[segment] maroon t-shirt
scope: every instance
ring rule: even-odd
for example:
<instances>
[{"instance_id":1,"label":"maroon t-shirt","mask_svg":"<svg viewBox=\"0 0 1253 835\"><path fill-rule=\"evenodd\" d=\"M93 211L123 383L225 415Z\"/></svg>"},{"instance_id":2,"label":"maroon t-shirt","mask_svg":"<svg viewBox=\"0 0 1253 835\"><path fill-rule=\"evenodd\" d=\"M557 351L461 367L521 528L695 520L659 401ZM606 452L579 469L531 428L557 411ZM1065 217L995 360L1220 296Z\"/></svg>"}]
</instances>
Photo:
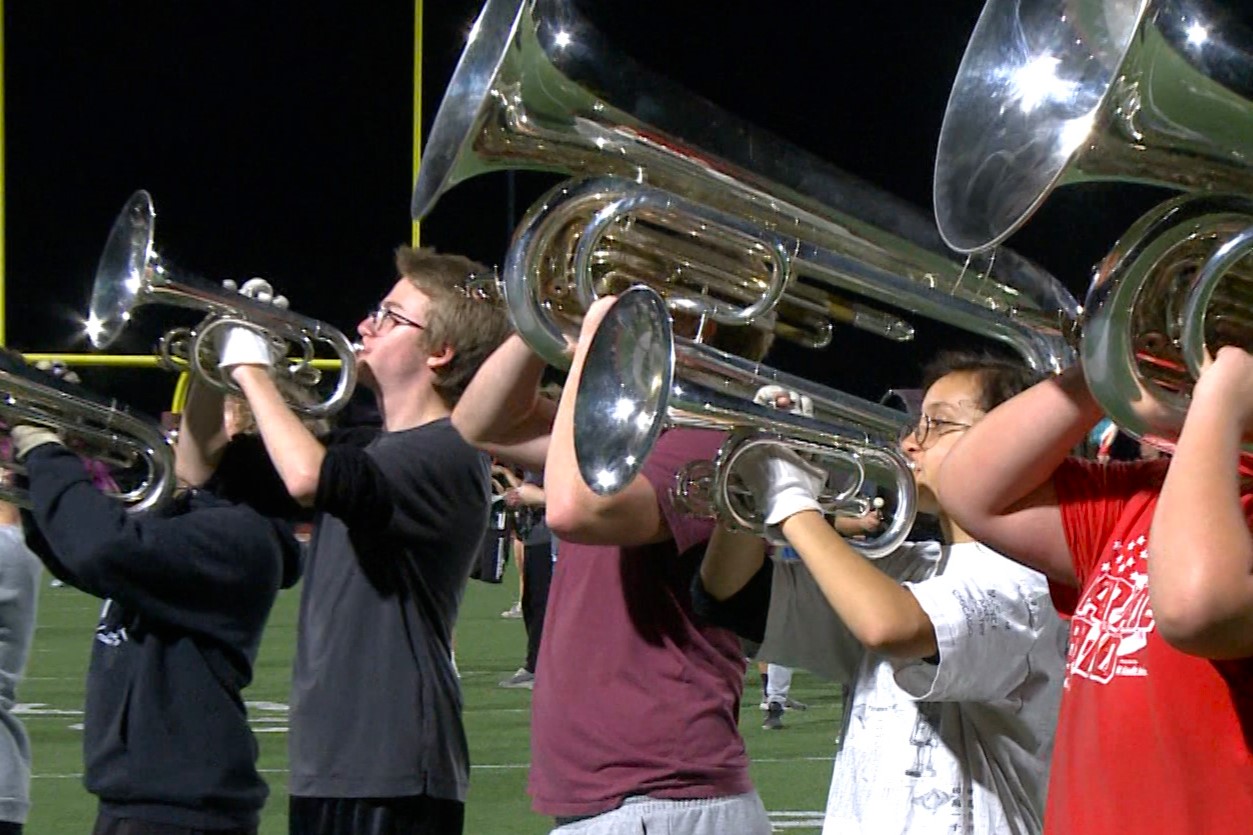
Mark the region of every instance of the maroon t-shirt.
<instances>
[{"instance_id":1,"label":"maroon t-shirt","mask_svg":"<svg viewBox=\"0 0 1253 835\"><path fill-rule=\"evenodd\" d=\"M712 458L724 436L714 431L675 429L663 433L643 469L671 531L674 541L639 547L592 546L561 542L550 590L533 698L529 789L536 812L552 816L594 815L617 807L629 795L672 799L728 796L751 791L746 752L737 724L746 663L738 640L731 632L697 623L691 610L690 585L712 531L712 523L682 515L671 505L670 492L676 471L691 460Z\"/></svg>"}]
</instances>

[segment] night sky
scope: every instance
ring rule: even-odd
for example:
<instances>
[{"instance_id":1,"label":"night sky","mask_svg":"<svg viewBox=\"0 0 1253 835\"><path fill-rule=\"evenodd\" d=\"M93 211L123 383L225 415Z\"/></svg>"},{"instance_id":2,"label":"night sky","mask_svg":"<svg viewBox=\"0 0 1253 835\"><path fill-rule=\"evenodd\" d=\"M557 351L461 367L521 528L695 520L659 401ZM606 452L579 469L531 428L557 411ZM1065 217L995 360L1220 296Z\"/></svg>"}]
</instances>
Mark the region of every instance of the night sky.
<instances>
[{"instance_id":1,"label":"night sky","mask_svg":"<svg viewBox=\"0 0 1253 835\"><path fill-rule=\"evenodd\" d=\"M149 189L157 205L157 247L167 259L200 276L216 279L264 275L292 299L293 309L351 331L393 280L391 250L409 239L413 6L401 1L281 3L127 0L104 4L42 0L5 3L5 92L8 346L29 351L85 351L79 335L95 264L114 216L134 189ZM587 15L618 50L741 117L928 211L934 153L948 91L982 3L971 0L884 3L603 1L585 4ZM1009 246L1046 267L1082 298L1090 267L1161 193L1119 185L1091 185L1057 193ZM500 264L516 219L556 176L497 173L461 185L444 198L423 228L423 242ZM919 358L965 335L916 318L919 340L905 347L846 330L825 353L781 349L776 364L872 398L888 387L915 383ZM429 126L479 4L434 0L425 5L424 116ZM88 384L154 412L167 407L173 379L146 372L94 371ZM163 326L198 317L150 307L113 351L146 354Z\"/></svg>"}]
</instances>

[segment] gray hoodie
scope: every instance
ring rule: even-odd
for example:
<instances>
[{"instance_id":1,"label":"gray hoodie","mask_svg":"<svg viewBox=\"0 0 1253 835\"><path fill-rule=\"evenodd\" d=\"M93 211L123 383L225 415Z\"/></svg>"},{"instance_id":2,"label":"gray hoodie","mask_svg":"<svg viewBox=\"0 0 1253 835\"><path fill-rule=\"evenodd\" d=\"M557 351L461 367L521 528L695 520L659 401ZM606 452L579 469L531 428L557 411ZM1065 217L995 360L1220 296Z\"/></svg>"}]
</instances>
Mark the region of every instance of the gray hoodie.
<instances>
[{"instance_id":1,"label":"gray hoodie","mask_svg":"<svg viewBox=\"0 0 1253 835\"><path fill-rule=\"evenodd\" d=\"M25 543L21 527L16 525L0 525L0 822L24 823L28 813L31 770L31 755L29 739L23 726L12 713L16 701L16 689L27 661L35 629L36 609L41 563Z\"/></svg>"}]
</instances>

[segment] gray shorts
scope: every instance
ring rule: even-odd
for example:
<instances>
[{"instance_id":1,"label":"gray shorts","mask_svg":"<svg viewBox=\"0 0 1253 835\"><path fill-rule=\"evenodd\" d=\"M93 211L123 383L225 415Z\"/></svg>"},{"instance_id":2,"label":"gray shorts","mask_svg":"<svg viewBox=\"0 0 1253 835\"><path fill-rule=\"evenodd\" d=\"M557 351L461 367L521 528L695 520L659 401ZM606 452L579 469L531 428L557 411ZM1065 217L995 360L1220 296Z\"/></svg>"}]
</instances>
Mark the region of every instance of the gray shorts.
<instances>
[{"instance_id":1,"label":"gray shorts","mask_svg":"<svg viewBox=\"0 0 1253 835\"><path fill-rule=\"evenodd\" d=\"M769 835L772 828L760 797L754 791L740 795L707 799L675 800L656 799L644 796L627 798L617 809L555 828L549 835L687 835Z\"/></svg>"}]
</instances>

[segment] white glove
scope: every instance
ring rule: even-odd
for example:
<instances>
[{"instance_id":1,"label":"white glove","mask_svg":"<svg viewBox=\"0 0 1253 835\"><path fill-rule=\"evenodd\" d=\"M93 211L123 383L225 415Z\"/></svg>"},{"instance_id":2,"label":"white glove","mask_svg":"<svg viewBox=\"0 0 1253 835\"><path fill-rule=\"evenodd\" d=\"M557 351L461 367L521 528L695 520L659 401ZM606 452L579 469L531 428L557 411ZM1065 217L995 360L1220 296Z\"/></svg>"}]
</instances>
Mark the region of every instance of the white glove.
<instances>
[{"instance_id":1,"label":"white glove","mask_svg":"<svg viewBox=\"0 0 1253 835\"><path fill-rule=\"evenodd\" d=\"M11 427L10 434L16 460L20 462L24 460L28 453L40 446L50 443L60 445L64 444L62 438L54 431L45 427L22 424Z\"/></svg>"},{"instance_id":2,"label":"white glove","mask_svg":"<svg viewBox=\"0 0 1253 835\"><path fill-rule=\"evenodd\" d=\"M786 398L790 403L789 411L808 417L813 417L813 406L811 398L794 390L790 390L778 385L773 384L760 387L754 396L754 403L780 408L780 401Z\"/></svg>"},{"instance_id":3,"label":"white glove","mask_svg":"<svg viewBox=\"0 0 1253 835\"><path fill-rule=\"evenodd\" d=\"M219 367L226 369L241 365L256 365L272 367L280 358L269 340L256 332L242 327L228 329L219 342ZM227 279L222 282L223 288L263 303L269 303L281 309L288 308L288 301L285 296L275 295L273 287L267 280L260 278L250 278L239 288L233 280Z\"/></svg>"},{"instance_id":4,"label":"white glove","mask_svg":"<svg viewBox=\"0 0 1253 835\"><path fill-rule=\"evenodd\" d=\"M741 457L739 473L745 485L753 494L764 509L766 526L774 526L780 524L794 514L807 510L823 511L818 499L826 482L826 474L824 470L803 460L791 450L778 446L773 446L768 449L763 448L758 452L750 451Z\"/></svg>"},{"instance_id":5,"label":"white glove","mask_svg":"<svg viewBox=\"0 0 1253 835\"><path fill-rule=\"evenodd\" d=\"M238 292L242 295L263 303L269 303L281 309L287 309L289 305L288 299L282 295L276 295L271 284L265 279L254 277L246 281L242 287L238 287L235 281L229 279L222 281L222 288L232 292Z\"/></svg>"},{"instance_id":6,"label":"white glove","mask_svg":"<svg viewBox=\"0 0 1253 835\"><path fill-rule=\"evenodd\" d=\"M220 337L219 358L219 368L228 369L240 365L254 365L272 367L277 360L276 353L269 339L252 330L242 327L233 327L226 330L225 336Z\"/></svg>"}]
</instances>

